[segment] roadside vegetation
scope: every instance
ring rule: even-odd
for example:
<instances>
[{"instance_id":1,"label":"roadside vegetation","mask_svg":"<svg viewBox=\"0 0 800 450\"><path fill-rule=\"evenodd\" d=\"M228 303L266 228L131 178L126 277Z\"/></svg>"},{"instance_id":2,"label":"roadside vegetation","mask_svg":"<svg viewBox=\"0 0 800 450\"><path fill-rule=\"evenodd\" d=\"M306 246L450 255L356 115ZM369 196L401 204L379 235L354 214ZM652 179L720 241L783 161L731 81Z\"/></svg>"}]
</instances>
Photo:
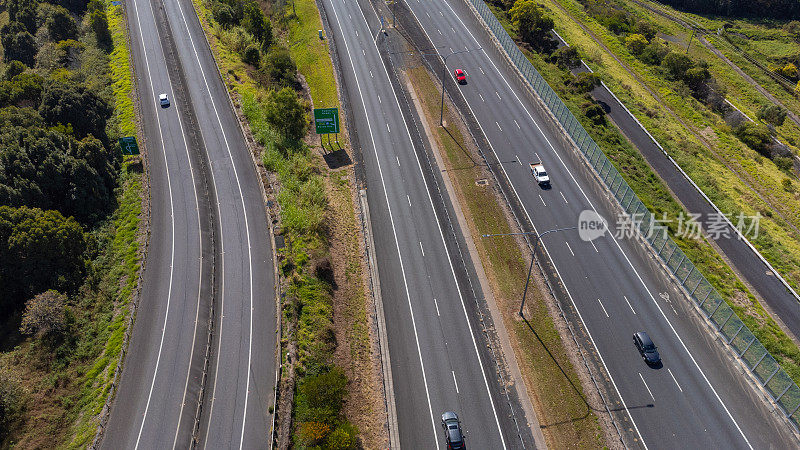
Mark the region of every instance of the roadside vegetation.
<instances>
[{"instance_id":1,"label":"roadside vegetation","mask_svg":"<svg viewBox=\"0 0 800 450\"><path fill-rule=\"evenodd\" d=\"M130 98L131 75L120 8L100 0L45 2L34 0L7 0L3 2L5 20L0 30L3 58L0 70L0 257L0 405L0 446L26 448L59 447L86 447L91 441L114 378L139 274L141 251L142 166L139 158L122 158L117 139L135 132L133 107Z\"/></svg>"},{"instance_id":2,"label":"roadside vegetation","mask_svg":"<svg viewBox=\"0 0 800 450\"><path fill-rule=\"evenodd\" d=\"M666 217L674 220L666 224L672 238L708 279L796 382L800 381L800 350L780 328L705 239L694 239L678 233L678 223L674 218L689 215L674 199L662 181L652 170L637 150L605 116L603 111L588 94L602 78L635 113L644 108L648 112L637 116L667 149L684 151L669 152L685 167L690 166L695 171L687 170L724 211L743 211L756 213L746 201L755 202L738 183L732 180L727 169L715 167L713 158L701 157L702 146L682 140L677 143L667 133L677 128L669 116L661 113L657 104L643 106L641 99L633 100L630 95L652 98L631 76L623 79L628 89L614 89L614 75L623 72L608 70L614 60L597 50L584 53L583 48L593 48L583 31L558 6L548 9L534 5L528 14L552 18L559 33L568 41L581 38L579 46L572 43L572 49L553 50L556 45L545 45L538 41L534 47L521 39L516 27L526 23L513 9L505 10L506 4L496 5L495 12L537 69L575 115L649 209L657 217ZM701 94L712 96L717 85L702 63L685 59L662 42L651 44L648 39L655 39L655 30L646 23L631 22L629 34L616 39L617 44L641 47L643 55L651 51L660 60L655 70L664 82L665 90L659 91L665 96L666 87L680 83L687 89L680 101L700 108L703 104L698 100L686 100ZM779 241L775 236L791 241L786 231L771 224L772 214L767 206L762 206L762 225L757 242L763 246L775 265L796 277L798 253L793 252L792 242ZM572 74L569 69L577 65L581 57L596 68L593 74ZM691 80L695 72L700 72L694 92L685 79ZM612 13L607 10L601 19L613 25ZM741 206L730 199L732 192L740 195ZM535 3L530 0L519 0L515 3ZM697 158L684 165L690 156ZM711 112L707 109L703 117L707 118ZM659 47L646 51L650 45ZM637 36L625 42L632 34ZM726 180L731 185L721 185ZM612 32L604 28L606 35Z\"/></svg>"},{"instance_id":3,"label":"roadside vegetation","mask_svg":"<svg viewBox=\"0 0 800 450\"><path fill-rule=\"evenodd\" d=\"M276 194L279 222L275 231L286 243L278 253L283 292L281 345L283 369L278 404L279 446L283 424L291 423L291 440L285 444L298 448L376 448L385 445L380 425L383 404L374 369L370 332L369 299L365 289L359 225L354 212L353 179L352 168L330 170L321 154L338 149L322 147L310 126L310 107L338 107L337 89L326 42L319 39L316 31L322 27L314 0L296 0L291 7L283 2L242 2L230 0L195 0L195 5L207 33L224 79L258 146L259 159Z\"/></svg>"}]
</instances>

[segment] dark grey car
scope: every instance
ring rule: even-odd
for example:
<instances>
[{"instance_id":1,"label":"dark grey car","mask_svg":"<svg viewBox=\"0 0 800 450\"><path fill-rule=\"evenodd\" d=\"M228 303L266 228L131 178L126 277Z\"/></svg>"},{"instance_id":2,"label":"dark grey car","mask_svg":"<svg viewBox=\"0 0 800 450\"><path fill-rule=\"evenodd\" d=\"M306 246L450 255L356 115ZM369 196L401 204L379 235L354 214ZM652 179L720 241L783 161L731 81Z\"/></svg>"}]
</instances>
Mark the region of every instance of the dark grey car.
<instances>
[{"instance_id":1,"label":"dark grey car","mask_svg":"<svg viewBox=\"0 0 800 450\"><path fill-rule=\"evenodd\" d=\"M460 424L460 420L455 412L446 412L441 416L442 426L444 430L448 449L458 450L466 448Z\"/></svg>"},{"instance_id":2,"label":"dark grey car","mask_svg":"<svg viewBox=\"0 0 800 450\"><path fill-rule=\"evenodd\" d=\"M659 353L656 346L646 332L642 331L634 333L633 338L634 343L643 359L648 365L657 365L661 360Z\"/></svg>"}]
</instances>

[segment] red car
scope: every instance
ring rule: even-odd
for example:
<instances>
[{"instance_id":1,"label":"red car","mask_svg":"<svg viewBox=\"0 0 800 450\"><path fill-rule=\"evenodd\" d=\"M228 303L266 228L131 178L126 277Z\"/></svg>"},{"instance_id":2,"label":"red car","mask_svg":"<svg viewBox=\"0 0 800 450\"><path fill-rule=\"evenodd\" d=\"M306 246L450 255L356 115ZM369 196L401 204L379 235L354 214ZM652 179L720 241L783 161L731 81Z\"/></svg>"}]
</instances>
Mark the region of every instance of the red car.
<instances>
[{"instance_id":1,"label":"red car","mask_svg":"<svg viewBox=\"0 0 800 450\"><path fill-rule=\"evenodd\" d=\"M459 84L466 84L466 73L461 69L456 69L455 68L454 75L456 79Z\"/></svg>"}]
</instances>

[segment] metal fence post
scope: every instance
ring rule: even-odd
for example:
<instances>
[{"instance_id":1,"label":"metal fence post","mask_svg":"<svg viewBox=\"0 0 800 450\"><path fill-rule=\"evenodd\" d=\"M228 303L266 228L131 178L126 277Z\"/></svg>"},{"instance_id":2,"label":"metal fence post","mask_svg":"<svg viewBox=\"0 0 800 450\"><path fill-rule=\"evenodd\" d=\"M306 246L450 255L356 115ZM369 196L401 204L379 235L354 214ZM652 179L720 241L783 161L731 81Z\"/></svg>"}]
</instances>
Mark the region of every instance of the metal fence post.
<instances>
[{"instance_id":1,"label":"metal fence post","mask_svg":"<svg viewBox=\"0 0 800 450\"><path fill-rule=\"evenodd\" d=\"M681 285L682 286L683 286L690 275L695 271L696 267L693 266L692 268L685 278L682 280Z\"/></svg>"},{"instance_id":2,"label":"metal fence post","mask_svg":"<svg viewBox=\"0 0 800 450\"><path fill-rule=\"evenodd\" d=\"M705 316L708 318L709 318L715 314L716 312L723 303L725 303L723 299L720 296L720 302L716 305L715 309L709 314Z\"/></svg>"},{"instance_id":3,"label":"metal fence post","mask_svg":"<svg viewBox=\"0 0 800 450\"><path fill-rule=\"evenodd\" d=\"M742 352L737 355L737 356L741 358L743 355L750 347L756 340L755 335L748 344L742 351Z\"/></svg>"},{"instance_id":4,"label":"metal fence post","mask_svg":"<svg viewBox=\"0 0 800 450\"><path fill-rule=\"evenodd\" d=\"M732 342L744 327L744 323L742 323L742 325L738 328L736 333L727 341L727 343L729 346Z\"/></svg>"},{"instance_id":5,"label":"metal fence post","mask_svg":"<svg viewBox=\"0 0 800 450\"><path fill-rule=\"evenodd\" d=\"M762 383L762 386L765 386L774 376L776 374L780 371L780 366L776 364L777 366L774 372Z\"/></svg>"},{"instance_id":6,"label":"metal fence post","mask_svg":"<svg viewBox=\"0 0 800 450\"><path fill-rule=\"evenodd\" d=\"M767 352L765 348L765 352L762 356L757 362L751 369L751 371L755 372L755 370L758 366L768 354L768 350Z\"/></svg>"},{"instance_id":7,"label":"metal fence post","mask_svg":"<svg viewBox=\"0 0 800 450\"><path fill-rule=\"evenodd\" d=\"M736 313L732 310L731 309L731 314L726 319L716 330L721 332L721 330L724 326L735 314Z\"/></svg>"},{"instance_id":8,"label":"metal fence post","mask_svg":"<svg viewBox=\"0 0 800 450\"><path fill-rule=\"evenodd\" d=\"M675 275L682 264L683 262L686 258L685 254L683 254L682 258L676 266L676 268L672 271L673 275Z\"/></svg>"},{"instance_id":9,"label":"metal fence post","mask_svg":"<svg viewBox=\"0 0 800 450\"><path fill-rule=\"evenodd\" d=\"M694 287L690 293L690 296L693 297L694 295L694 293L698 287L702 284L703 279L701 276L701 278L698 282L696 286Z\"/></svg>"},{"instance_id":10,"label":"metal fence post","mask_svg":"<svg viewBox=\"0 0 800 450\"><path fill-rule=\"evenodd\" d=\"M794 383L789 383L782 393L774 400L777 402L779 402L780 398L789 390Z\"/></svg>"},{"instance_id":11,"label":"metal fence post","mask_svg":"<svg viewBox=\"0 0 800 450\"><path fill-rule=\"evenodd\" d=\"M704 298L702 302L700 303L699 307L703 307L702 306L710 295L710 294L713 290L713 287L707 294ZM709 284L710 286L710 283Z\"/></svg>"},{"instance_id":12,"label":"metal fence post","mask_svg":"<svg viewBox=\"0 0 800 450\"><path fill-rule=\"evenodd\" d=\"M787 417L791 417L799 408L800 410L800 403L798 403L798 404L795 408L791 413L789 413Z\"/></svg>"}]
</instances>

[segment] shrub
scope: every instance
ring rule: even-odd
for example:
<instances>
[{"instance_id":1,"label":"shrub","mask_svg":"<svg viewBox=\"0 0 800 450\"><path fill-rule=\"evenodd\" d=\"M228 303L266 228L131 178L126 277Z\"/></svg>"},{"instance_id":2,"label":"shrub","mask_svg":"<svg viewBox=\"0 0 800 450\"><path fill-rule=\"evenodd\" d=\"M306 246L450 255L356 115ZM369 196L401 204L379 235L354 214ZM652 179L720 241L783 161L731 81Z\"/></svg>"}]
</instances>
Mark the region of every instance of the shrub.
<instances>
[{"instance_id":1,"label":"shrub","mask_svg":"<svg viewBox=\"0 0 800 450\"><path fill-rule=\"evenodd\" d=\"M782 183L783 189L787 192L794 192L794 188L792 180L788 178L783 178Z\"/></svg>"},{"instance_id":2,"label":"shrub","mask_svg":"<svg viewBox=\"0 0 800 450\"><path fill-rule=\"evenodd\" d=\"M596 87L600 85L601 83L600 77L596 74L587 72L581 72L575 76L575 77L570 83L575 90L580 93L587 93L592 91Z\"/></svg>"},{"instance_id":3,"label":"shrub","mask_svg":"<svg viewBox=\"0 0 800 450\"><path fill-rule=\"evenodd\" d=\"M635 28L635 32L642 35L649 41L650 41L656 36L657 32L656 28L647 20L641 20L636 23Z\"/></svg>"},{"instance_id":4,"label":"shrub","mask_svg":"<svg viewBox=\"0 0 800 450\"><path fill-rule=\"evenodd\" d=\"M68 39L75 39L78 34L78 30L76 22L67 10L62 7L54 7L46 19L45 24L49 37L52 41L56 42Z\"/></svg>"},{"instance_id":5,"label":"shrub","mask_svg":"<svg viewBox=\"0 0 800 450\"><path fill-rule=\"evenodd\" d=\"M341 410L346 392L347 378L341 369L336 367L316 375L308 375L298 384L295 413L298 422L314 422L333 425L339 422Z\"/></svg>"},{"instance_id":6,"label":"shrub","mask_svg":"<svg viewBox=\"0 0 800 450\"><path fill-rule=\"evenodd\" d=\"M550 42L549 33L553 28L554 24L553 19L544 15L539 6L532 0L517 0L509 12L510 17L522 40L540 49L547 48L547 43Z\"/></svg>"},{"instance_id":7,"label":"shrub","mask_svg":"<svg viewBox=\"0 0 800 450\"><path fill-rule=\"evenodd\" d=\"M265 70L269 78L270 82L283 86L293 87L297 83L296 76L297 68L295 63L292 59L288 49L281 47L276 47L269 51L266 57Z\"/></svg>"},{"instance_id":8,"label":"shrub","mask_svg":"<svg viewBox=\"0 0 800 450\"><path fill-rule=\"evenodd\" d=\"M53 335L57 335L64 331L66 324L65 296L54 290L49 290L35 296L26 302L26 308L23 314L20 329L20 333L42 337Z\"/></svg>"},{"instance_id":9,"label":"shrub","mask_svg":"<svg viewBox=\"0 0 800 450\"><path fill-rule=\"evenodd\" d=\"M265 109L265 119L276 132L289 139L298 140L302 139L305 134L307 127L305 106L294 90L287 87L277 91L271 91L269 95Z\"/></svg>"},{"instance_id":10,"label":"shrub","mask_svg":"<svg viewBox=\"0 0 800 450\"><path fill-rule=\"evenodd\" d=\"M256 45L250 44L252 45L247 46L245 50L242 58L244 62L255 67L259 67L261 59L261 53L259 49Z\"/></svg>"},{"instance_id":11,"label":"shrub","mask_svg":"<svg viewBox=\"0 0 800 450\"><path fill-rule=\"evenodd\" d=\"M785 109L777 105L769 104L763 106L758 112L758 118L761 120L774 126L782 126L786 118L787 113Z\"/></svg>"},{"instance_id":12,"label":"shrub","mask_svg":"<svg viewBox=\"0 0 800 450\"><path fill-rule=\"evenodd\" d=\"M641 55L647 46L648 42L647 38L641 34L629 34L625 39L625 44L632 54L637 55Z\"/></svg>"},{"instance_id":13,"label":"shrub","mask_svg":"<svg viewBox=\"0 0 800 450\"><path fill-rule=\"evenodd\" d=\"M794 63L788 63L780 69L780 74L784 76L791 79L797 79L798 75L798 70Z\"/></svg>"},{"instance_id":14,"label":"shrub","mask_svg":"<svg viewBox=\"0 0 800 450\"><path fill-rule=\"evenodd\" d=\"M580 61L580 57L577 50L574 46L568 47L565 46L558 49L552 54L552 59L557 64L563 68L571 69L579 65Z\"/></svg>"},{"instance_id":15,"label":"shrub","mask_svg":"<svg viewBox=\"0 0 800 450\"><path fill-rule=\"evenodd\" d=\"M584 114L596 124L601 125L605 123L605 111L600 105L592 103L588 103L583 105Z\"/></svg>"},{"instance_id":16,"label":"shrub","mask_svg":"<svg viewBox=\"0 0 800 450\"><path fill-rule=\"evenodd\" d=\"M772 138L766 126L748 121L747 120L734 130L735 133L738 138L749 147L765 156L769 156L769 147L772 141Z\"/></svg>"},{"instance_id":17,"label":"shrub","mask_svg":"<svg viewBox=\"0 0 800 450\"><path fill-rule=\"evenodd\" d=\"M663 58L662 65L673 79L678 80L683 79L687 71L694 66L692 59L682 52L671 51Z\"/></svg>"},{"instance_id":18,"label":"shrub","mask_svg":"<svg viewBox=\"0 0 800 450\"><path fill-rule=\"evenodd\" d=\"M0 442L4 441L5 439L13 429L15 424L20 420L25 409L25 394L19 380L5 367L0 365Z\"/></svg>"},{"instance_id":19,"label":"shrub","mask_svg":"<svg viewBox=\"0 0 800 450\"><path fill-rule=\"evenodd\" d=\"M645 47L640 55L638 55L639 59L643 62L650 65L660 65L669 52L669 48L656 40L653 40Z\"/></svg>"},{"instance_id":20,"label":"shrub","mask_svg":"<svg viewBox=\"0 0 800 450\"><path fill-rule=\"evenodd\" d=\"M791 172L793 168L793 158L785 156L776 156L773 161L777 167L781 170L785 172Z\"/></svg>"}]
</instances>

